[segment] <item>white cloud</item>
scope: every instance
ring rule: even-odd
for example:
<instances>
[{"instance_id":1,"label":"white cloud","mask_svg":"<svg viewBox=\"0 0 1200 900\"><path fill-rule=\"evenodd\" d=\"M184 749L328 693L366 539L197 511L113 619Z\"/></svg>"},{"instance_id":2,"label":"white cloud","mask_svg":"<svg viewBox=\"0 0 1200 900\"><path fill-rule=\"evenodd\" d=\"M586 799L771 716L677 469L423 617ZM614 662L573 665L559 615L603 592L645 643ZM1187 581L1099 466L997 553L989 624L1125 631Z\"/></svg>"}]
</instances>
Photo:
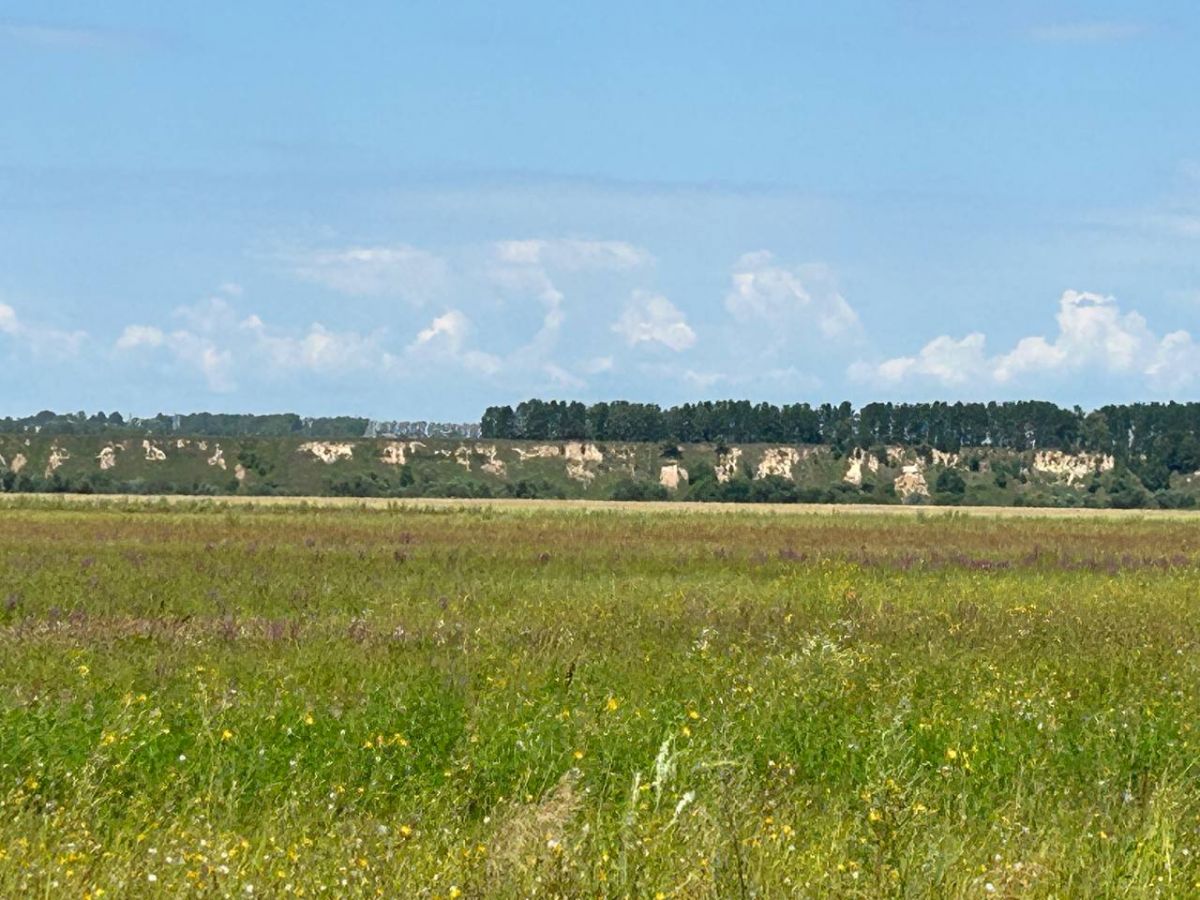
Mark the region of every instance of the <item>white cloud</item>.
<instances>
[{"instance_id":1,"label":"white cloud","mask_svg":"<svg viewBox=\"0 0 1200 900\"><path fill-rule=\"evenodd\" d=\"M77 355L88 338L87 332L80 330L66 331L36 324L29 324L20 318L13 307L4 303L0 303L0 333L18 339L21 345L39 356L70 357Z\"/></svg>"},{"instance_id":2,"label":"white cloud","mask_svg":"<svg viewBox=\"0 0 1200 900\"><path fill-rule=\"evenodd\" d=\"M493 246L496 260L505 264L527 266L538 266L569 271L596 270L627 270L650 264L654 259L647 251L626 242L616 241L572 239L525 239L500 241Z\"/></svg>"},{"instance_id":3,"label":"white cloud","mask_svg":"<svg viewBox=\"0 0 1200 900\"><path fill-rule=\"evenodd\" d=\"M677 352L683 351L696 343L696 333L688 324L683 313L664 296L640 290L635 290L619 319L612 327L613 331L623 336L630 347L642 343L659 343Z\"/></svg>"},{"instance_id":4,"label":"white cloud","mask_svg":"<svg viewBox=\"0 0 1200 900\"><path fill-rule=\"evenodd\" d=\"M584 381L557 364L551 362L543 365L542 370L556 386L566 389L575 390L581 390L587 385Z\"/></svg>"},{"instance_id":5,"label":"white cloud","mask_svg":"<svg viewBox=\"0 0 1200 900\"><path fill-rule=\"evenodd\" d=\"M236 327L238 323L237 314L227 300L219 296L213 296L190 306L179 307L174 310L173 316L184 323L187 329L207 334L223 332Z\"/></svg>"},{"instance_id":6,"label":"white cloud","mask_svg":"<svg viewBox=\"0 0 1200 900\"><path fill-rule=\"evenodd\" d=\"M601 241L577 239L538 239L496 241L491 247L492 265L489 274L491 282L505 292L535 297L544 309L541 326L526 345L513 353L509 362L515 366L534 369L547 363L547 358L553 351L566 320L566 298L553 279L559 273L576 273L590 271L626 272L653 263L653 257L643 249L622 241Z\"/></svg>"},{"instance_id":7,"label":"white cloud","mask_svg":"<svg viewBox=\"0 0 1200 900\"><path fill-rule=\"evenodd\" d=\"M465 345L473 326L468 317L460 310L452 309L430 321L430 325L420 331L407 350L408 356L415 361L425 360L451 362L469 371L485 374L494 374L500 370L503 361L491 354L469 348Z\"/></svg>"},{"instance_id":8,"label":"white cloud","mask_svg":"<svg viewBox=\"0 0 1200 900\"><path fill-rule=\"evenodd\" d=\"M1066 43L1089 44L1118 42L1138 37L1146 32L1146 26L1135 23L1104 21L1061 23L1036 26L1029 31L1030 37L1036 41L1046 43Z\"/></svg>"},{"instance_id":9,"label":"white cloud","mask_svg":"<svg viewBox=\"0 0 1200 900\"><path fill-rule=\"evenodd\" d=\"M1145 377L1153 386L1178 388L1200 378L1200 351L1188 332L1178 330L1159 339L1138 312L1122 312L1114 298L1093 293L1068 290L1060 298L1057 319L1058 332L1053 338L1030 336L1019 339L1010 351L994 356L986 355L984 334L974 332L959 340L945 335L933 339L914 356L896 357L875 365L857 363L848 370L853 379L891 384L923 378L949 387L974 383L1003 384L1033 376L1056 376L1087 371L1107 374Z\"/></svg>"},{"instance_id":10,"label":"white cloud","mask_svg":"<svg viewBox=\"0 0 1200 900\"><path fill-rule=\"evenodd\" d=\"M447 266L443 259L427 251L404 244L388 245L347 247L339 249L292 252L282 255L283 261L298 278L321 285L339 294L356 297L398 297L418 307L443 288L447 275Z\"/></svg>"},{"instance_id":11,"label":"white cloud","mask_svg":"<svg viewBox=\"0 0 1200 900\"><path fill-rule=\"evenodd\" d=\"M0 303L0 333L15 335L18 333L20 326L15 310L10 306L6 304Z\"/></svg>"},{"instance_id":12,"label":"white cloud","mask_svg":"<svg viewBox=\"0 0 1200 900\"><path fill-rule=\"evenodd\" d=\"M893 358L879 365L877 371L879 378L886 382L897 382L920 376L931 378L947 385L960 385L976 379L985 368L984 346L986 337L980 333L972 333L958 341L946 335L936 338L924 346L916 356Z\"/></svg>"},{"instance_id":13,"label":"white cloud","mask_svg":"<svg viewBox=\"0 0 1200 900\"><path fill-rule=\"evenodd\" d=\"M388 371L396 360L383 346L383 332L364 334L352 331L335 331L315 322L298 334L268 327L258 315L252 314L240 319L232 306L221 297L213 297L194 305L176 309L173 315L184 327L167 331L154 325L134 324L126 326L114 344L114 350L122 354L164 353L181 367L199 372L211 391L228 392L237 388L239 373L251 371L272 377L295 371L332 375L361 370Z\"/></svg>"},{"instance_id":14,"label":"white cloud","mask_svg":"<svg viewBox=\"0 0 1200 900\"><path fill-rule=\"evenodd\" d=\"M382 346L382 333L364 335L353 331L336 332L319 323L312 323L301 336L271 333L258 316L251 316L243 322L242 329L253 336L250 349L274 371L298 370L329 374L337 374L355 370L387 370L395 360Z\"/></svg>"},{"instance_id":15,"label":"white cloud","mask_svg":"<svg viewBox=\"0 0 1200 900\"><path fill-rule=\"evenodd\" d=\"M123 351L131 350L140 347L157 347L162 346L166 338L163 331L157 327L140 325L128 325L123 331L116 343L116 349Z\"/></svg>"},{"instance_id":16,"label":"white cloud","mask_svg":"<svg viewBox=\"0 0 1200 900\"><path fill-rule=\"evenodd\" d=\"M1178 390L1188 387L1194 382L1200 381L1200 344L1195 341L1188 332L1180 330L1166 334L1159 345L1153 359L1146 369L1146 374L1154 386L1166 390Z\"/></svg>"},{"instance_id":17,"label":"white cloud","mask_svg":"<svg viewBox=\"0 0 1200 900\"><path fill-rule=\"evenodd\" d=\"M814 322L824 338L851 336L861 328L857 314L837 289L831 272L827 267L814 264L790 269L775 264L773 255L767 250L744 254L735 265L732 277L732 287L725 299L726 309L736 318L742 321L761 320L776 328L801 322Z\"/></svg>"},{"instance_id":18,"label":"white cloud","mask_svg":"<svg viewBox=\"0 0 1200 900\"><path fill-rule=\"evenodd\" d=\"M234 359L231 350L220 348L209 338L184 329L166 332L154 326L138 325L127 325L113 347L122 354L136 354L164 350L182 366L200 371L209 389L215 392L229 392L237 386L233 375Z\"/></svg>"},{"instance_id":19,"label":"white cloud","mask_svg":"<svg viewBox=\"0 0 1200 900\"><path fill-rule=\"evenodd\" d=\"M418 333L416 340L416 344L426 344L435 340L440 336L444 337L448 344L455 349L459 348L469 326L469 321L463 313L455 308L433 320L429 326Z\"/></svg>"}]
</instances>

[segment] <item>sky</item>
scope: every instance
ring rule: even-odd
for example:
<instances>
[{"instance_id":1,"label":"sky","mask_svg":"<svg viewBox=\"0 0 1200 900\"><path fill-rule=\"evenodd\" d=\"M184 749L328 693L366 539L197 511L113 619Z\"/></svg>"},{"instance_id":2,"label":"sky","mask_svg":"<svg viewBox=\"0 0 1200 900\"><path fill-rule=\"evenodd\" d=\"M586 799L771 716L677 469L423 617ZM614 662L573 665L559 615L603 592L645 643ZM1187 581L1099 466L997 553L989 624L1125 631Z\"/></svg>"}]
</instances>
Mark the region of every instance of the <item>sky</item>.
<instances>
[{"instance_id":1,"label":"sky","mask_svg":"<svg viewBox=\"0 0 1200 900\"><path fill-rule=\"evenodd\" d=\"M0 416L55 410L294 412L396 419L475 420L485 406L533 397L660 402L731 398L780 402L1043 399L1090 408L1110 402L1200 398L1200 8L1191 2L1012 2L985 5L935 0L740 3L542 2L176 2L0 3Z\"/></svg>"}]
</instances>

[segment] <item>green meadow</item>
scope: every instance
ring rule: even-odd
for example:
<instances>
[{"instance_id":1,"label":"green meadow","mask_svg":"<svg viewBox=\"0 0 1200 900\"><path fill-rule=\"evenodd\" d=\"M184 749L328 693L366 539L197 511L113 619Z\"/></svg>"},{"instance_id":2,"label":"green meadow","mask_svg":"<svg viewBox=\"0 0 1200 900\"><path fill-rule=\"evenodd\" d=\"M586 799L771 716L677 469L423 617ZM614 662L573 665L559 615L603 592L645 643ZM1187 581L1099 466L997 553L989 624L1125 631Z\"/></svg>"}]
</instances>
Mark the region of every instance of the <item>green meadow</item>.
<instances>
[{"instance_id":1,"label":"green meadow","mask_svg":"<svg viewBox=\"0 0 1200 900\"><path fill-rule=\"evenodd\" d=\"M913 516L508 506L236 506L217 503L52 505L23 500L0 507L0 897L985 897L1167 897L1200 894L1200 518L993 516L931 511Z\"/></svg>"}]
</instances>

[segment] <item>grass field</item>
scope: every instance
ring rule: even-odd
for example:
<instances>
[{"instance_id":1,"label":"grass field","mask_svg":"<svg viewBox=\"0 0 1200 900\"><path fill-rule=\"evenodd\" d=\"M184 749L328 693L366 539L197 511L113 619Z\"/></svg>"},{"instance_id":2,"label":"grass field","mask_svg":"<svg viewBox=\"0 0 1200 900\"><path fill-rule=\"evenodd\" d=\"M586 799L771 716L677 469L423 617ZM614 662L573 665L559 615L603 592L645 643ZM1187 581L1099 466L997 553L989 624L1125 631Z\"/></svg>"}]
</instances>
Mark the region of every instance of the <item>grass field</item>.
<instances>
[{"instance_id":1,"label":"grass field","mask_svg":"<svg viewBox=\"0 0 1200 900\"><path fill-rule=\"evenodd\" d=\"M1183 896L1200 893L1200 522L1190 517L1118 516L817 515L640 507L618 511L573 506L124 504L11 502L0 508L0 897L218 896L577 897Z\"/></svg>"}]
</instances>

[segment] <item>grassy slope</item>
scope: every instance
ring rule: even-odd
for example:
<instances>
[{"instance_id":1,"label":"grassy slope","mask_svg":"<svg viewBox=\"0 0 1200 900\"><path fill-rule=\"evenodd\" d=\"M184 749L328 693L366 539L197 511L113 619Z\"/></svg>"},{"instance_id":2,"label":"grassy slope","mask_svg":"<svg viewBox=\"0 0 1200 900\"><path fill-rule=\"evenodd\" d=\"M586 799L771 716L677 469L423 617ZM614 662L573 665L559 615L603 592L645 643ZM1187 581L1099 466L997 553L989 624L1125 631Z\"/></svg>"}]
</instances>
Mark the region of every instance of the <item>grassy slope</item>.
<instances>
[{"instance_id":1,"label":"grassy slope","mask_svg":"<svg viewBox=\"0 0 1200 900\"><path fill-rule=\"evenodd\" d=\"M166 460L150 459L140 440L113 442L93 437L28 438L0 434L0 455L10 467L18 455L25 458L24 473L43 478L56 449L68 455L55 472L77 485L86 477L102 492L168 493L193 492L321 496L357 483L371 495L486 493L502 497L507 487L523 480L537 483L539 494L556 493L569 498L607 498L617 484L627 479L656 484L662 467L676 461L693 476L711 470L719 460L715 446L685 445L680 460L664 459L657 444L603 444L596 446L604 459L581 464L589 479L571 477L561 443L426 440L406 453L413 485L401 485L401 468L380 461L388 440L351 441L352 457L327 464L299 448L305 443L297 439L224 439L152 441L152 446L166 455ZM1030 470L1033 455L974 449L961 454L957 468L967 484L965 503L980 505L1106 505L1105 488L1089 495L1081 482L1069 486L1062 478ZM853 488L842 480L850 463L824 448L800 448L806 455L792 467L793 480L801 487L837 492L838 502L899 503L890 487L904 464L918 461L911 450L904 460L864 473L865 489ZM739 445L740 458L734 469L740 477L752 477L766 454L779 449L768 445ZM1200 496L1200 478L1175 478L1175 488ZM104 447L113 447L117 465L102 473L99 458ZM1025 474L997 487L995 467ZM561 455L547 458L529 457L532 448L553 446ZM494 450L505 469L502 475L484 468ZM932 492L940 466L923 465L924 475ZM225 468L209 463L220 446ZM238 462L245 464L245 479L234 478ZM685 500L688 492L686 483L672 496ZM466 448L466 458L454 456ZM974 457L977 471L967 464Z\"/></svg>"},{"instance_id":2,"label":"grassy slope","mask_svg":"<svg viewBox=\"0 0 1200 900\"><path fill-rule=\"evenodd\" d=\"M1200 879L1200 788L1191 769L1199 726L1200 538L1190 521L838 516L833 518L580 512L492 508L394 512L216 508L206 511L6 509L0 530L0 895L155 896L192 886L216 894L376 896L788 896L980 896L990 883L1000 896L1186 895Z\"/></svg>"}]
</instances>

